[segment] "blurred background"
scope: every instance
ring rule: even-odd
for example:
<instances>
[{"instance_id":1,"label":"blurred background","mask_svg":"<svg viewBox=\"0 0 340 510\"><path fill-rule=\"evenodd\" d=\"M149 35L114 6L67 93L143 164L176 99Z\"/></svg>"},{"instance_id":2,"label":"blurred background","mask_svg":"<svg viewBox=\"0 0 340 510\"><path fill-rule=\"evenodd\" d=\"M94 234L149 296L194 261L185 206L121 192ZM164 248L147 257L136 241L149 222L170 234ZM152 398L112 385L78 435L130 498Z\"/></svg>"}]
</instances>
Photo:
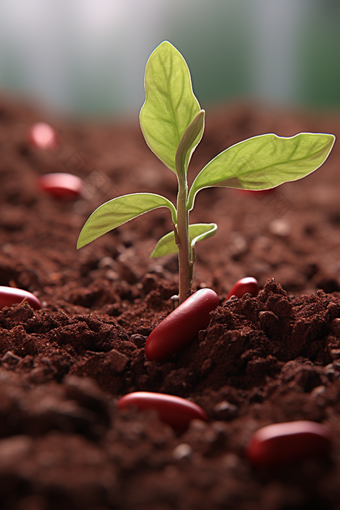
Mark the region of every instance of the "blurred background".
<instances>
[{"instance_id":1,"label":"blurred background","mask_svg":"<svg viewBox=\"0 0 340 510\"><path fill-rule=\"evenodd\" d=\"M144 101L143 77L146 61L152 51L162 40L167 39L175 45L187 60L191 71L195 93L204 108L222 101L231 101L245 98L277 104L319 108L340 109L340 2L336 0L29 0L0 0L0 92L29 99L64 114L108 117L136 114Z\"/></svg>"}]
</instances>

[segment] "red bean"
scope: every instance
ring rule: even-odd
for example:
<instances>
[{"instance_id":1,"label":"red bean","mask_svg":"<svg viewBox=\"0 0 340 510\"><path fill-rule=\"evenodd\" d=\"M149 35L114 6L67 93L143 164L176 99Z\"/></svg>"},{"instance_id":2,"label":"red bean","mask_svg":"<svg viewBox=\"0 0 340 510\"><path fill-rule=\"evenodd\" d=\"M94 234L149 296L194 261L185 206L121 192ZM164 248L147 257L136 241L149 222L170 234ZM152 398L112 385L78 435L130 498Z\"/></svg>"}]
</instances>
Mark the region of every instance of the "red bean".
<instances>
[{"instance_id":1,"label":"red bean","mask_svg":"<svg viewBox=\"0 0 340 510\"><path fill-rule=\"evenodd\" d=\"M148 358L155 361L165 361L188 345L197 337L199 331L207 328L210 321L210 312L218 306L219 302L218 296L212 289L201 289L193 294L188 298L165 318L151 333L148 338L145 345L145 353Z\"/></svg>"},{"instance_id":2,"label":"red bean","mask_svg":"<svg viewBox=\"0 0 340 510\"><path fill-rule=\"evenodd\" d=\"M50 173L42 175L38 179L38 187L43 191L58 199L73 199L77 198L81 195L83 187L83 181L78 177L74 175L66 173Z\"/></svg>"},{"instance_id":3,"label":"red bean","mask_svg":"<svg viewBox=\"0 0 340 510\"><path fill-rule=\"evenodd\" d=\"M59 136L57 133L48 123L39 122L32 125L29 130L28 137L29 142L38 149L45 150L49 149L53 150L53 146L56 145L60 141Z\"/></svg>"},{"instance_id":4,"label":"red bean","mask_svg":"<svg viewBox=\"0 0 340 510\"><path fill-rule=\"evenodd\" d=\"M169 425L175 430L181 432L186 430L191 420L198 419L208 422L208 418L204 410L196 404L181 397L159 393L145 392L141 391L128 394L118 400L117 405L119 410L130 407L136 407L140 410L154 410L158 413L160 420Z\"/></svg>"},{"instance_id":5,"label":"red bean","mask_svg":"<svg viewBox=\"0 0 340 510\"><path fill-rule=\"evenodd\" d=\"M297 421L270 425L262 428L255 432L246 448L246 454L249 460L256 466L269 467L279 466L315 455L325 454L328 450L330 446L330 434L327 428L317 422L307 421Z\"/></svg>"},{"instance_id":6,"label":"red bean","mask_svg":"<svg viewBox=\"0 0 340 510\"><path fill-rule=\"evenodd\" d=\"M233 295L239 298L243 296L244 294L248 293L252 295L253 296L257 296L259 291L259 287L258 283L256 279L252 277L245 277L237 282L233 287L229 293L225 301L226 301L232 297Z\"/></svg>"},{"instance_id":7,"label":"red bean","mask_svg":"<svg viewBox=\"0 0 340 510\"><path fill-rule=\"evenodd\" d=\"M22 302L23 300L27 301L30 306L34 309L41 309L41 304L38 298L33 294L25 290L4 286L0 286L0 309L6 306L10 306L13 304Z\"/></svg>"},{"instance_id":8,"label":"red bean","mask_svg":"<svg viewBox=\"0 0 340 510\"><path fill-rule=\"evenodd\" d=\"M276 192L278 186L276 187L264 190L248 190L238 189L239 192L243 194L246 194L251 195L261 200L263 196L269 195Z\"/></svg>"}]
</instances>

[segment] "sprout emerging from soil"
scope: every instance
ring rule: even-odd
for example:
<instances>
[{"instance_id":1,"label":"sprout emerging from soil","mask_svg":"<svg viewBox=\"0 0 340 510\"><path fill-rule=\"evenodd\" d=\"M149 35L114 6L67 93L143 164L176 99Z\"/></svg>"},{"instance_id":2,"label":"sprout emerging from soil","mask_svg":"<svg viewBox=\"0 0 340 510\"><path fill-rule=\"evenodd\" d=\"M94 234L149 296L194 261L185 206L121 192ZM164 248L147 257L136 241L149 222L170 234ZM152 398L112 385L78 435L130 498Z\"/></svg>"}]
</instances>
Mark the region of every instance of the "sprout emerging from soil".
<instances>
[{"instance_id":1,"label":"sprout emerging from soil","mask_svg":"<svg viewBox=\"0 0 340 510\"><path fill-rule=\"evenodd\" d=\"M153 52L146 65L145 78L146 99L140 113L140 125L147 144L154 153L176 176L178 183L177 206L161 195L150 193L135 193L114 198L97 208L88 219L80 233L77 244L77 249L82 247L115 228L147 212L162 207L167 207L170 211L173 224L173 230L160 239L150 257L158 257L178 252L179 262L179 302L182 303L191 293L191 289L196 243L215 234L218 225L212 223L189 224L189 213L193 208L196 195L201 189L209 187L222 187L258 191L274 188L286 182L301 179L321 166L327 158L335 142L335 136L331 134L317 133L300 133L292 137L281 137L274 134L266 134L250 138L228 148L211 160L198 174L189 189L187 179L188 166L192 155L203 135L205 118L205 112L200 106L193 92L189 69L183 57L173 45L164 40Z\"/></svg>"}]
</instances>

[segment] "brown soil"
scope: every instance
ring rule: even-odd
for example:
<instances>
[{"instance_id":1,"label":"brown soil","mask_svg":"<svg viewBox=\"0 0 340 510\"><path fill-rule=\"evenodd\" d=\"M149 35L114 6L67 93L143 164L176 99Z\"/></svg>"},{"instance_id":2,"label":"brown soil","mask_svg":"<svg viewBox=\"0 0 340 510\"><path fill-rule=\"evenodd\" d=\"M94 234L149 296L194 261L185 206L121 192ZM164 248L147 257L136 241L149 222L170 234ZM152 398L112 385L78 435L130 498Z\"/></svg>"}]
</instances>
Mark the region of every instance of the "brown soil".
<instances>
[{"instance_id":1,"label":"brown soil","mask_svg":"<svg viewBox=\"0 0 340 510\"><path fill-rule=\"evenodd\" d=\"M257 298L246 296L218 307L212 314L210 324L189 347L164 364L147 361L143 348L149 332L170 312L169 298L177 291L177 257L152 260L149 256L158 238L171 229L169 212L160 209L131 222L77 252L74 245L84 220L103 201L126 192L155 191L175 201L176 179L146 147L136 120L115 125L80 125L50 120L25 107L3 100L0 106L0 240L0 284L33 291L42 302L43 310L35 311L26 303L0 310L0 506L5 510L88 510L199 510L238 509L243 510L340 509L340 263L338 254L340 221L339 182L340 148L337 144L326 165L303 181L282 186L273 193L254 194L222 189L200 191L191 220L218 223L217 235L197 246L194 288L211 287L218 293L222 301L236 281L245 276L255 276L262 290ZM256 108L245 104L208 111L206 133L191 165L190 180L209 159L228 146L250 136L270 131L287 137L301 131L340 132L340 117ZM312 458L273 470L255 469L245 458L244 447L253 432L265 424L304 419L325 423L332 433L332 448L328 458ZM164 392L188 398L202 406L209 416L209 423L194 421L183 435L177 435L152 412L117 412L115 402L122 394L137 390ZM36 180L40 174L64 170L84 178L88 198L74 202L57 201L37 191ZM27 144L27 130L32 121L50 121L61 133L62 144L53 152L38 151Z\"/></svg>"}]
</instances>

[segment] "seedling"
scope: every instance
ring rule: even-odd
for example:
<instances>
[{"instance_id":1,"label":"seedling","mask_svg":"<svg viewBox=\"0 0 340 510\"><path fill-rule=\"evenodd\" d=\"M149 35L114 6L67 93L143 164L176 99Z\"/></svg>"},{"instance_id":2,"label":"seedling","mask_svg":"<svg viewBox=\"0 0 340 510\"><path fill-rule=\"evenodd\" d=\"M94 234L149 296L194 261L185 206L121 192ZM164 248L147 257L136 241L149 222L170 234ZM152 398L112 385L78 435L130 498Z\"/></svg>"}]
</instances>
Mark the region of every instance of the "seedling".
<instances>
[{"instance_id":1,"label":"seedling","mask_svg":"<svg viewBox=\"0 0 340 510\"><path fill-rule=\"evenodd\" d=\"M228 148L211 160L198 174L188 190L187 173L190 159L202 137L204 129L205 113L201 108L193 92L189 69L184 59L177 49L165 40L153 51L146 65L145 78L146 99L140 113L140 125L147 144L159 159L176 175L178 183L177 206L161 195L150 193L136 193L117 197L103 204L94 211L85 224L78 238L77 248L80 248L115 228L149 211L165 206L170 210L173 226L173 230L160 239L150 257L157 257L178 252L179 262L179 302L181 303L190 295L196 243L215 234L217 227L215 223L189 224L189 213L193 208L196 195L201 189L209 187L222 187L256 191L274 188L288 181L294 181L304 177L319 168L327 158L335 141L335 136L331 134L315 133L300 133L292 137L281 137L274 134L266 134L250 138Z\"/></svg>"}]
</instances>

